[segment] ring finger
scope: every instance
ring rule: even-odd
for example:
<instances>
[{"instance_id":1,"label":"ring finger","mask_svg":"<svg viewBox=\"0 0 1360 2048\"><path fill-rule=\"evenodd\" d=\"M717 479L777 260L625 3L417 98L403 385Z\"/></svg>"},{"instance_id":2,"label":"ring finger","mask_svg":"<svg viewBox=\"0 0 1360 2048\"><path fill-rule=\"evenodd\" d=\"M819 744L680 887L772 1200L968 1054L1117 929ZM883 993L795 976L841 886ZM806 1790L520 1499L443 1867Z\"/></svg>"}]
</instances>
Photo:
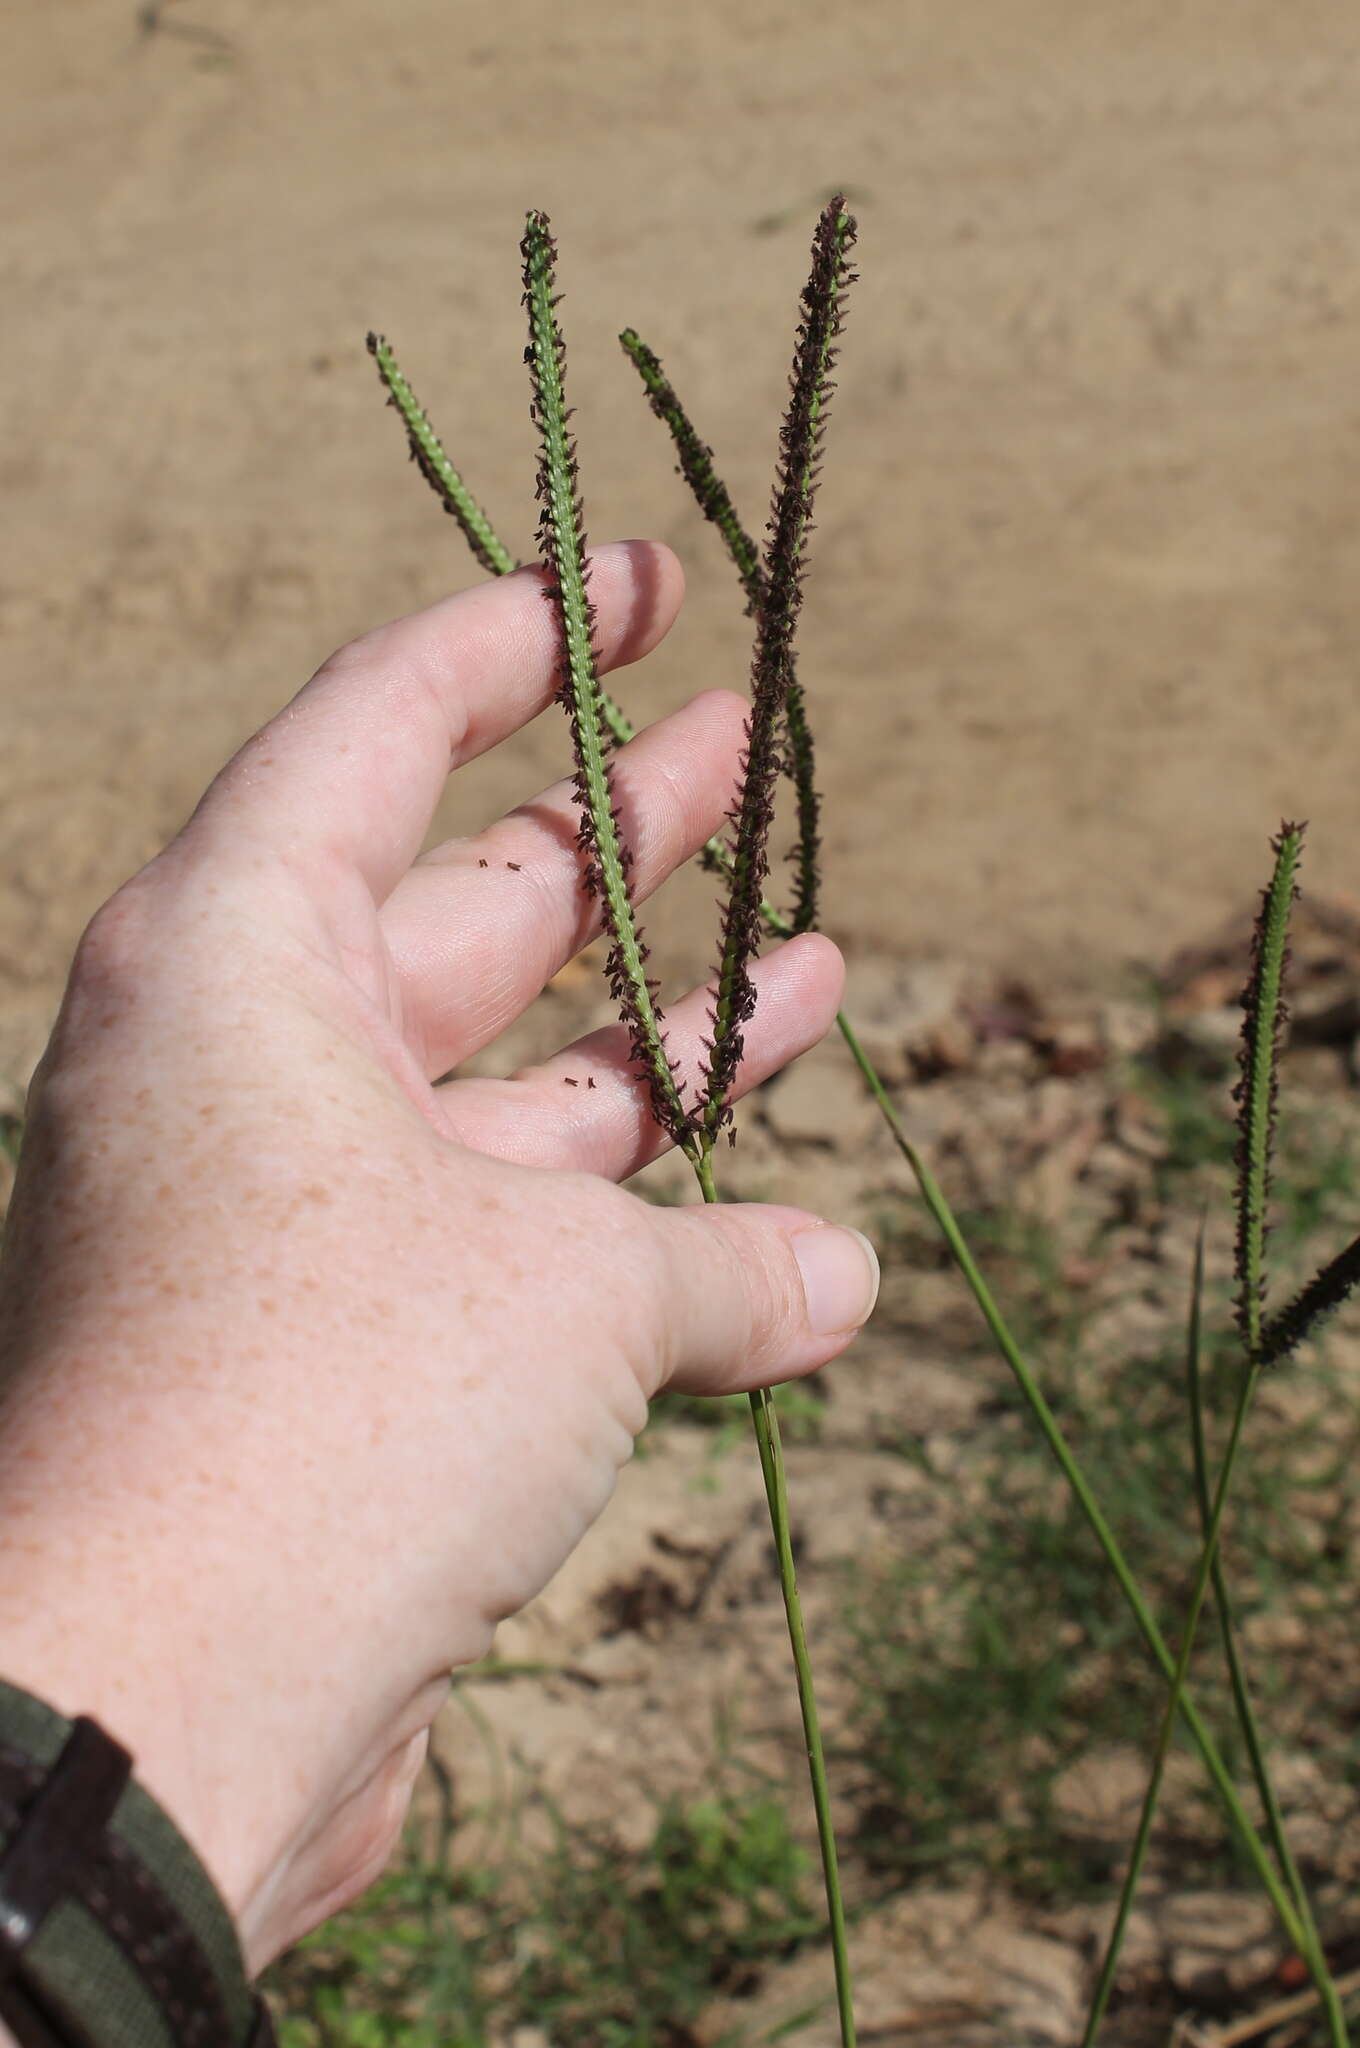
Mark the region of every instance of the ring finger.
<instances>
[{"instance_id":1,"label":"ring finger","mask_svg":"<svg viewBox=\"0 0 1360 2048\"><path fill-rule=\"evenodd\" d=\"M451 1082L437 1094L454 1136L469 1146L520 1165L591 1172L615 1180L625 1179L668 1148L670 1141L652 1120L648 1090L631 1061L627 1029L618 1024L590 1033L546 1062L505 1081L474 1079ZM744 1055L733 1093L738 1097L820 1041L833 1023L844 985L844 966L837 948L825 937L811 934L791 940L753 967L757 1006L745 1032ZM668 1049L678 1063L685 1100L692 1103L711 1025L712 989L694 990L667 1011Z\"/></svg>"}]
</instances>

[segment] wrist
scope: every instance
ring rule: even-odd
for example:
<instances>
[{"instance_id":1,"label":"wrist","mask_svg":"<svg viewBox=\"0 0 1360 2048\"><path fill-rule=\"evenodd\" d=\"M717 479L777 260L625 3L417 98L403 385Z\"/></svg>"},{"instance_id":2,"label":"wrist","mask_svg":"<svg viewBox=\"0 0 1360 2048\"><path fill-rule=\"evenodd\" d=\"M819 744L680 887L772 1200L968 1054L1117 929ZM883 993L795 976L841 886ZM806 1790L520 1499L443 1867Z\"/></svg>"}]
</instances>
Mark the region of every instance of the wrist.
<instances>
[{"instance_id":1,"label":"wrist","mask_svg":"<svg viewBox=\"0 0 1360 2048\"><path fill-rule=\"evenodd\" d=\"M0 1675L71 1717L88 1714L132 1754L139 1781L186 1837L234 1918L252 1975L379 1875L398 1840L428 1729L448 1689L444 1671L378 1704L338 1673L308 1670L258 1629L259 1614L207 1582L204 1573L164 1562L143 1527L120 1543L76 1509L46 1521L11 1510L0 1516Z\"/></svg>"},{"instance_id":2,"label":"wrist","mask_svg":"<svg viewBox=\"0 0 1360 2048\"><path fill-rule=\"evenodd\" d=\"M273 2037L265 2008L251 1997L239 1939L222 1899L183 1834L131 1774L131 1756L88 1716L71 1723L34 1695L0 1681L0 2016L12 2023L20 2041L76 2038L126 2048L153 2038L203 2042L205 2048L269 2048Z\"/></svg>"},{"instance_id":3,"label":"wrist","mask_svg":"<svg viewBox=\"0 0 1360 2048\"><path fill-rule=\"evenodd\" d=\"M229 1828L222 1825L221 1789L203 1772L202 1756L213 1741L213 1706L171 1661L161 1616L136 1608L126 1609L87 1549L75 1574L56 1576L44 1566L42 1542L30 1532L21 1537L8 1519L0 1523L0 1676L69 1721L82 1714L94 1719L133 1756L138 1781L187 1839L238 1926L249 1917L255 1874L246 1866Z\"/></svg>"}]
</instances>

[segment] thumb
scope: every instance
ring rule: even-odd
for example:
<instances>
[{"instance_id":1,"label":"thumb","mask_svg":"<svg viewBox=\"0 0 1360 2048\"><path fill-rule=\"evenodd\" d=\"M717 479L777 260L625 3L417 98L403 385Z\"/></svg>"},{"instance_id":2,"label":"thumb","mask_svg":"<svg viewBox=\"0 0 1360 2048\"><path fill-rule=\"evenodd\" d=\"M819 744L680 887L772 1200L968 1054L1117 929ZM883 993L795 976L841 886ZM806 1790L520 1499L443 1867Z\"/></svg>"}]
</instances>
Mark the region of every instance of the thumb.
<instances>
[{"instance_id":1,"label":"thumb","mask_svg":"<svg viewBox=\"0 0 1360 2048\"><path fill-rule=\"evenodd\" d=\"M879 1264L871 1243L858 1232L827 1223L803 1211L770 1205L738 1204L647 1211L660 1242L656 1387L710 1396L747 1390L810 1373L843 1351L873 1310L879 1287Z\"/></svg>"}]
</instances>

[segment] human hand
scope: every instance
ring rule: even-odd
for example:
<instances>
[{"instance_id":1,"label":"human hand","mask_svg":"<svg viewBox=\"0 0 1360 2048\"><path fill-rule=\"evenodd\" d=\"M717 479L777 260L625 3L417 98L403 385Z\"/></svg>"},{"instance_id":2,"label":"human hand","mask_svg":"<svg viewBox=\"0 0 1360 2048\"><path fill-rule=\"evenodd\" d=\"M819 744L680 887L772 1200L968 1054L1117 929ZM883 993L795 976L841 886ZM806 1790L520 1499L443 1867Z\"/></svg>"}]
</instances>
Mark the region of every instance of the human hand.
<instances>
[{"instance_id":1,"label":"human hand","mask_svg":"<svg viewBox=\"0 0 1360 2048\"><path fill-rule=\"evenodd\" d=\"M654 1394L667 1386L718 1394L810 1371L840 1352L872 1306L874 1274L861 1240L790 1208L655 1209L613 1186L662 1148L620 1029L602 1031L509 1082L434 1080L494 1037L595 933L595 909L580 889L574 798L565 782L481 834L417 856L448 770L504 740L551 699L557 628L536 572L522 572L382 629L340 652L220 775L177 840L106 905L82 940L52 1043L38 1073L0 1273L0 1672L68 1712L91 1712L135 1752L139 1774L192 1839L234 1910L254 1969L369 1883L391 1852L449 1668L485 1653L497 1622L538 1592L606 1501ZM717 830L731 799L745 706L711 693L639 736L617 759L621 810L643 895ZM820 1039L840 1000L841 961L829 941L809 935L762 962L742 1084L748 1087ZM680 570L664 550L637 544L597 551L593 588L606 667L638 658L663 635L679 606ZM707 1019L703 990L671 1008L672 1048L692 1075Z\"/></svg>"}]
</instances>

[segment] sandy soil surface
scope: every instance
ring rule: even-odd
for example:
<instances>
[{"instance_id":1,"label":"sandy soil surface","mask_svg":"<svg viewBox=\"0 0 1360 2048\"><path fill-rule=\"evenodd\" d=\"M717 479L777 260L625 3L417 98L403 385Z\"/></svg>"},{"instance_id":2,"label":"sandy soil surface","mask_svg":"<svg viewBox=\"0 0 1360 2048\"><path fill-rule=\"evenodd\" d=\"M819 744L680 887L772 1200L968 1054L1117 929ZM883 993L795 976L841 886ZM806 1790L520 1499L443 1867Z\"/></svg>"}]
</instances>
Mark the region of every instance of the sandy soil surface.
<instances>
[{"instance_id":1,"label":"sandy soil surface","mask_svg":"<svg viewBox=\"0 0 1360 2048\"><path fill-rule=\"evenodd\" d=\"M1360 21L1345 0L1211 8L1053 1L821 6L693 0L684 10L356 1L4 1L9 402L0 425L0 630L7 718L0 782L0 1065L27 1064L83 917L178 822L219 760L344 636L470 578L451 531L408 473L361 347L369 324L387 330L468 473L521 548L531 533L516 245L524 205L546 203L558 229L592 531L661 533L691 564L692 600L680 630L628 691L639 717L746 670L746 632L723 565L691 514L612 337L632 321L664 355L752 519L761 518L796 295L817 203L842 182L861 212L863 280L852 316L806 627L831 839L829 922L855 951L963 951L1085 979L1166 951L1257 885L1264 838L1282 812L1313 817L1313 882L1344 889L1360 859L1352 796L1359 738L1356 340L1360 317ZM506 802L560 769L564 734L548 719L461 795L460 816ZM678 911L669 964L687 971L707 960L698 891Z\"/></svg>"}]
</instances>

